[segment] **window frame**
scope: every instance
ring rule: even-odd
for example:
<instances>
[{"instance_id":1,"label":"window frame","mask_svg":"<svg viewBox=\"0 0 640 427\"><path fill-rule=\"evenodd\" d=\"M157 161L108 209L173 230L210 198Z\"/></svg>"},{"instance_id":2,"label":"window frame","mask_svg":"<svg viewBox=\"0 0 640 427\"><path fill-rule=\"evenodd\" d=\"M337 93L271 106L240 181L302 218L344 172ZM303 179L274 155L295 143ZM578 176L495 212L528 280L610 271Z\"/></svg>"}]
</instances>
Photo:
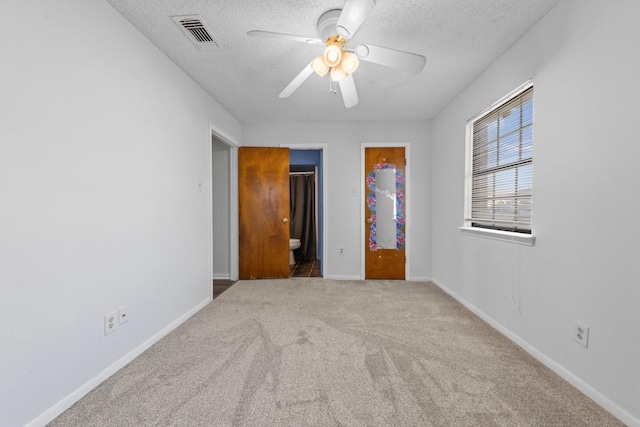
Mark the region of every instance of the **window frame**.
<instances>
[{"instance_id":1,"label":"window frame","mask_svg":"<svg viewBox=\"0 0 640 427\"><path fill-rule=\"evenodd\" d=\"M526 91L533 87L533 80L529 80L492 104L487 108L467 121L465 129L465 139L466 143L465 158L465 180L463 226L459 227L463 234L511 242L526 245L533 246L535 242L535 237L533 233L533 211L531 221L531 229L530 233L503 230L489 227L479 226L473 224L469 214L471 207L471 197L473 177L473 152L474 142L473 140L475 123L503 106ZM530 164L533 165L533 159Z\"/></svg>"}]
</instances>

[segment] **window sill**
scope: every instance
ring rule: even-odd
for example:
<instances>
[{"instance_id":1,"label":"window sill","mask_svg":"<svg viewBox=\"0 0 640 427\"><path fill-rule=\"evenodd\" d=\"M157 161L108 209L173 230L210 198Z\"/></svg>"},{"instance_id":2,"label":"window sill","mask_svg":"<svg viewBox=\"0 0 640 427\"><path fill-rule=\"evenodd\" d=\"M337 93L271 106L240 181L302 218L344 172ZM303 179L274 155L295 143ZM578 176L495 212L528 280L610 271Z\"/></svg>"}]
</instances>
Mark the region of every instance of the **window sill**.
<instances>
[{"instance_id":1,"label":"window sill","mask_svg":"<svg viewBox=\"0 0 640 427\"><path fill-rule=\"evenodd\" d=\"M535 241L535 237L534 235L519 233L497 230L487 229L476 227L459 227L459 228L463 234L475 236L514 243L529 246L534 246Z\"/></svg>"}]
</instances>

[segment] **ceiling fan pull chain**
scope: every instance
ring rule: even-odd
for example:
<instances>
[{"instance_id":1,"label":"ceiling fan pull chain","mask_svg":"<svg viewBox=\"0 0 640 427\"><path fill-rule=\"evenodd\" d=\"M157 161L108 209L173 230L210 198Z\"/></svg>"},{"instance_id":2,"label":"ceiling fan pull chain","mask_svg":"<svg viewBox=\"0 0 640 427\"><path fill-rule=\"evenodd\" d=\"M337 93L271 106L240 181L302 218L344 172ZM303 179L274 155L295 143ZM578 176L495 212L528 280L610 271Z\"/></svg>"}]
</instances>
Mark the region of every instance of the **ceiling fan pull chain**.
<instances>
[{"instance_id":1,"label":"ceiling fan pull chain","mask_svg":"<svg viewBox=\"0 0 640 427\"><path fill-rule=\"evenodd\" d=\"M337 95L337 85L335 81L333 79L329 78L329 84L330 82L329 88L329 92L335 95L336 93Z\"/></svg>"}]
</instances>

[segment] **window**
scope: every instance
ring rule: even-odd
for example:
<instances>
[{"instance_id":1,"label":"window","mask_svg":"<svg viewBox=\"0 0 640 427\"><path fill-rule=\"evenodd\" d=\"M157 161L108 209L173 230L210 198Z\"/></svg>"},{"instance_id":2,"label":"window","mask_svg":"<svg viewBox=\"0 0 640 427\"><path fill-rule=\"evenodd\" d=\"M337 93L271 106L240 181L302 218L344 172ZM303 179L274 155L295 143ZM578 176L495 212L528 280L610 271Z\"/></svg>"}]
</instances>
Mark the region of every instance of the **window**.
<instances>
[{"instance_id":1,"label":"window","mask_svg":"<svg viewBox=\"0 0 640 427\"><path fill-rule=\"evenodd\" d=\"M530 234L532 226L532 171L533 161L532 154L533 132L533 84L529 82L467 123L468 151L465 226Z\"/></svg>"}]
</instances>

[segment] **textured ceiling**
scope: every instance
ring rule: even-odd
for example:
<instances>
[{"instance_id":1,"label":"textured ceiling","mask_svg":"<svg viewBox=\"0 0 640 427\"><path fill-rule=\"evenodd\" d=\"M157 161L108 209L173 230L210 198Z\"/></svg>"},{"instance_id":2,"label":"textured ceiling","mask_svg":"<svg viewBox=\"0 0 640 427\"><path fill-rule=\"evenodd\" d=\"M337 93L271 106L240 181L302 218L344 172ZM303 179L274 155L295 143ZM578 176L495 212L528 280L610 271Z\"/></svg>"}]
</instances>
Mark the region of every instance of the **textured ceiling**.
<instances>
[{"instance_id":1,"label":"textured ceiling","mask_svg":"<svg viewBox=\"0 0 640 427\"><path fill-rule=\"evenodd\" d=\"M432 118L457 94L515 42L560 0L378 0L374 10L348 44L367 43L420 54L428 58L422 73L414 74L363 61L354 75L360 104L346 110L340 94L329 94L329 77L320 78L314 74L289 98L281 99L277 96L297 74L315 57L322 53L324 47L291 41L247 36L247 30L262 30L317 38L316 22L326 10L343 8L343 0L106 0L235 117L243 123L268 122L364 120L419 120ZM199 14L223 47L219 50L199 50L176 24L171 16Z\"/></svg>"}]
</instances>

